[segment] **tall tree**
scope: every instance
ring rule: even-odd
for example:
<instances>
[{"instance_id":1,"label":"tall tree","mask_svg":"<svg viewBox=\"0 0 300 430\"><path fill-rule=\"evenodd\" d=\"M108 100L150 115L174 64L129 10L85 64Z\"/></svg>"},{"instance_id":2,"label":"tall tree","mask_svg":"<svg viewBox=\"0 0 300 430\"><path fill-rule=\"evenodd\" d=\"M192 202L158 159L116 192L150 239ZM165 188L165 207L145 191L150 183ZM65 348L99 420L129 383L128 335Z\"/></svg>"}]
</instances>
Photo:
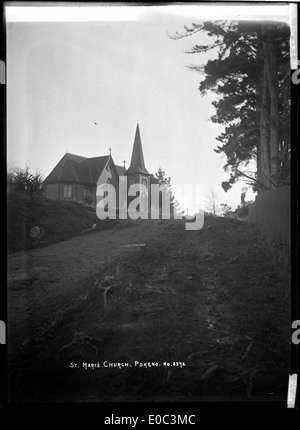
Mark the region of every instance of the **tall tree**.
<instances>
[{"instance_id":1,"label":"tall tree","mask_svg":"<svg viewBox=\"0 0 300 430\"><path fill-rule=\"evenodd\" d=\"M219 214L220 210L220 206L218 193L216 191L211 185L208 190L207 197L207 202L209 207L209 211L215 216Z\"/></svg>"},{"instance_id":2,"label":"tall tree","mask_svg":"<svg viewBox=\"0 0 300 430\"><path fill-rule=\"evenodd\" d=\"M170 199L170 213L173 214L178 211L179 211L179 204L175 199L175 197L172 190L171 178L166 176L166 174L164 170L160 167L159 167L155 174L151 174L150 179L150 183L153 184L159 184L166 192ZM161 205L160 208L162 206L162 202L161 201Z\"/></svg>"},{"instance_id":3,"label":"tall tree","mask_svg":"<svg viewBox=\"0 0 300 430\"><path fill-rule=\"evenodd\" d=\"M203 65L187 66L191 69L201 73L204 77L199 86L200 95L205 95L209 90L220 96L213 102L216 112L211 119L214 123L224 124L225 131L216 138L220 144L214 152L226 154L227 160L224 169L230 173L229 180L222 183L225 192L244 174L252 182L254 190L260 191L274 186L278 186L288 182L290 154L289 129L289 29L287 25L273 22L258 23L217 21L194 24L189 28L185 26L184 33L168 36L174 39L191 36L204 31L214 39L209 45L195 45L186 53L193 54L202 54L215 49L218 55L217 59L209 60ZM257 169L255 175L250 177L242 170L253 159L256 163Z\"/></svg>"}]
</instances>

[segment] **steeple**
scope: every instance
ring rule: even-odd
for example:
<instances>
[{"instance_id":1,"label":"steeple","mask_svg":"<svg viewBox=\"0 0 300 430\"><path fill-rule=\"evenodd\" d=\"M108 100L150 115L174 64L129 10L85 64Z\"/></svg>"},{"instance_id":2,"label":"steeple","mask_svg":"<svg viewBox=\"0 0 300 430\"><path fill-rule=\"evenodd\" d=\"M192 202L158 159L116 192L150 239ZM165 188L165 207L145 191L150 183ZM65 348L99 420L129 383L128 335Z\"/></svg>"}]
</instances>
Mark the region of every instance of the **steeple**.
<instances>
[{"instance_id":1,"label":"steeple","mask_svg":"<svg viewBox=\"0 0 300 430\"><path fill-rule=\"evenodd\" d=\"M145 165L142 146L139 127L139 124L137 123L136 131L135 136L132 154L130 166L127 170L125 174L129 174L140 173L147 175L150 175L145 166Z\"/></svg>"}]
</instances>

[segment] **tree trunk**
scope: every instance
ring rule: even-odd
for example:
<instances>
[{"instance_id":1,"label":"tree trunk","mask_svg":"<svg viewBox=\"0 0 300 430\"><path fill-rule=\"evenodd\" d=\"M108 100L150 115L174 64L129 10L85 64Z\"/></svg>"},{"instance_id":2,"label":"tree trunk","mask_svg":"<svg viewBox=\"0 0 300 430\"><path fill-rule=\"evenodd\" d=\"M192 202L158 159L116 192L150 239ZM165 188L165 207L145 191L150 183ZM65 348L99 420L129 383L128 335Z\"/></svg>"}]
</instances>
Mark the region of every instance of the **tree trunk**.
<instances>
[{"instance_id":1,"label":"tree trunk","mask_svg":"<svg viewBox=\"0 0 300 430\"><path fill-rule=\"evenodd\" d=\"M284 122L283 127L283 138L282 151L280 155L281 157L281 164L280 169L279 178L282 184L289 183L290 167L290 103L290 79L287 79L285 83L284 102L283 108L286 113L283 119ZM288 78L289 76L289 69L288 71Z\"/></svg>"},{"instance_id":2,"label":"tree trunk","mask_svg":"<svg viewBox=\"0 0 300 430\"><path fill-rule=\"evenodd\" d=\"M277 182L279 171L279 150L280 138L279 134L280 120L278 102L279 91L278 78L278 68L276 54L276 45L271 40L272 35L267 33L267 28L263 24L263 31L262 33L264 38L263 42L264 62L270 97L270 119L269 123L270 131L270 156L271 178L274 183Z\"/></svg>"},{"instance_id":3,"label":"tree trunk","mask_svg":"<svg viewBox=\"0 0 300 430\"><path fill-rule=\"evenodd\" d=\"M266 188L270 188L271 184L268 179L271 174L270 149L269 140L269 108L268 87L267 76L266 72L265 61L264 62L264 67L261 74L261 99L260 122L260 181Z\"/></svg>"}]
</instances>

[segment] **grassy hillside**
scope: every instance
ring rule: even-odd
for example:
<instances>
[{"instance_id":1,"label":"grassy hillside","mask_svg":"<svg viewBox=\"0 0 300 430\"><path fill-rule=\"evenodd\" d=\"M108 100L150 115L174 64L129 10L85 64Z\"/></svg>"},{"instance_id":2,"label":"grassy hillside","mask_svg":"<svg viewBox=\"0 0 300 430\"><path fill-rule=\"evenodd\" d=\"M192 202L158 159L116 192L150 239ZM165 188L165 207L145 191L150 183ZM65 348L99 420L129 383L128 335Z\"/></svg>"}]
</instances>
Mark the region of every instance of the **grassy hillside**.
<instances>
[{"instance_id":1,"label":"grassy hillside","mask_svg":"<svg viewBox=\"0 0 300 430\"><path fill-rule=\"evenodd\" d=\"M91 228L93 223L84 207L77 203L51 200L43 196L14 192L8 194L7 207L7 217L8 231L7 244L9 253L45 245L51 243L69 238L87 229ZM34 238L30 233L34 226L39 228L38 234Z\"/></svg>"},{"instance_id":2,"label":"grassy hillside","mask_svg":"<svg viewBox=\"0 0 300 430\"><path fill-rule=\"evenodd\" d=\"M9 383L10 401L15 402L202 402L215 401L276 402L286 408L287 383L290 366L290 290L291 286L289 258L281 244L274 243L245 222L232 219L206 216L202 230L185 231L184 220L136 220L133 228L85 235L35 252L33 256L15 255L10 258L8 279L9 303ZM106 367L105 363L126 363L126 367ZM85 367L84 363L99 364L97 368ZM79 367L70 367L71 362Z\"/></svg>"}]
</instances>

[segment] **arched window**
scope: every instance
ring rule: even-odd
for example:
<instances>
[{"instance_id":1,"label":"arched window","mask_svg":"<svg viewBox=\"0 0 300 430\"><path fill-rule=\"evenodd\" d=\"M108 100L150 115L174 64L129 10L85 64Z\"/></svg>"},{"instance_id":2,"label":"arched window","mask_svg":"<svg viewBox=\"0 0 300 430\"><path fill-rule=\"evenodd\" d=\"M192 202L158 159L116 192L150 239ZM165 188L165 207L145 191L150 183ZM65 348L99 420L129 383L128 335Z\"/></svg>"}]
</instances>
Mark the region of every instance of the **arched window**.
<instances>
[{"instance_id":1,"label":"arched window","mask_svg":"<svg viewBox=\"0 0 300 430\"><path fill-rule=\"evenodd\" d=\"M147 186L147 178L142 178L142 183L146 188Z\"/></svg>"},{"instance_id":2,"label":"arched window","mask_svg":"<svg viewBox=\"0 0 300 430\"><path fill-rule=\"evenodd\" d=\"M108 182L110 185L111 181L111 178L108 178L107 180L107 184Z\"/></svg>"},{"instance_id":3,"label":"arched window","mask_svg":"<svg viewBox=\"0 0 300 430\"><path fill-rule=\"evenodd\" d=\"M70 185L64 185L64 198L71 198L72 196L72 186Z\"/></svg>"}]
</instances>

